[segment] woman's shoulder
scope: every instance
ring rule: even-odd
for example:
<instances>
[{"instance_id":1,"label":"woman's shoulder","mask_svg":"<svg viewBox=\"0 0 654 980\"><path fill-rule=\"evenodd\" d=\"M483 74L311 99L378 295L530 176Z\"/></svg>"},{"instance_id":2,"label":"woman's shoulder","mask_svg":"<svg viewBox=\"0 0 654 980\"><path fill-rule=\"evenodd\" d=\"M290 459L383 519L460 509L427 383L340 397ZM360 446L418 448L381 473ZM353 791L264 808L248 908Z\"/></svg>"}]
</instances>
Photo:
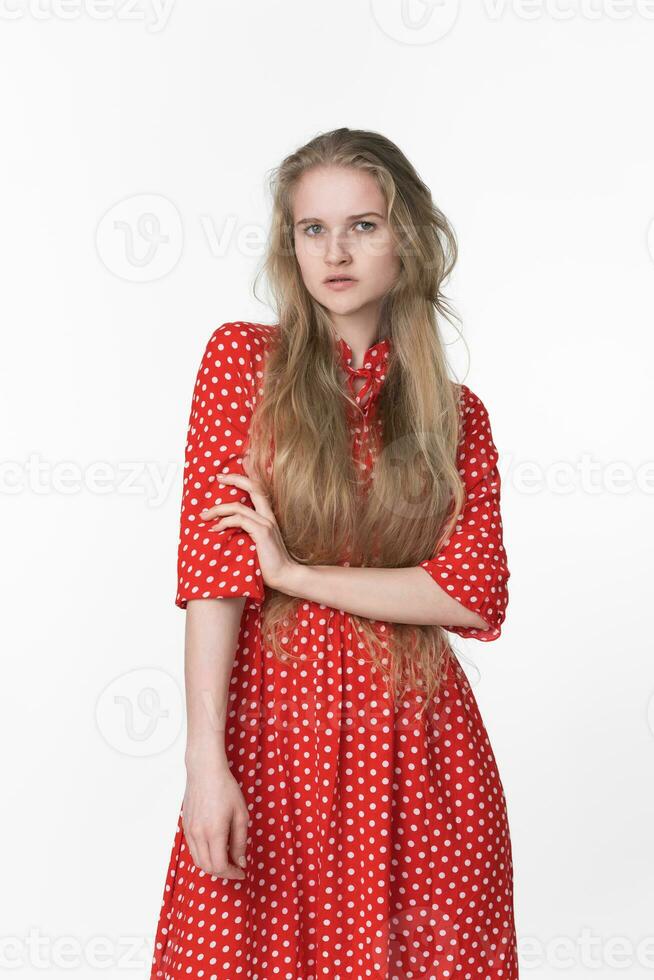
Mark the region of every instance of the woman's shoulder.
<instances>
[{"instance_id":1,"label":"woman's shoulder","mask_svg":"<svg viewBox=\"0 0 654 980\"><path fill-rule=\"evenodd\" d=\"M254 380L262 378L265 355L275 334L276 327L260 323L245 321L226 321L215 328L207 341L204 358L212 363L222 377L227 371L232 378L239 377Z\"/></svg>"},{"instance_id":2,"label":"woman's shoulder","mask_svg":"<svg viewBox=\"0 0 654 980\"><path fill-rule=\"evenodd\" d=\"M275 334L278 326L249 321L226 321L216 328L211 335L210 342L220 346L226 350L236 352L240 354L254 351L267 349Z\"/></svg>"},{"instance_id":3,"label":"woman's shoulder","mask_svg":"<svg viewBox=\"0 0 654 980\"><path fill-rule=\"evenodd\" d=\"M464 423L485 417L488 418L488 412L485 404L481 397L467 385L462 382L455 384L455 386L459 393L459 403Z\"/></svg>"},{"instance_id":4,"label":"woman's shoulder","mask_svg":"<svg viewBox=\"0 0 654 980\"><path fill-rule=\"evenodd\" d=\"M461 435L459 445L459 463L465 461L468 465L485 470L496 463L498 456L496 447L494 443L492 429L488 410L483 399L465 383L458 383L461 426Z\"/></svg>"},{"instance_id":5,"label":"woman's shoulder","mask_svg":"<svg viewBox=\"0 0 654 980\"><path fill-rule=\"evenodd\" d=\"M253 407L260 392L263 381L266 355L274 336L275 326L248 321L225 321L215 328L207 341L198 374L197 384L202 391L208 386L220 392L221 396L229 396L237 400L244 398L246 406Z\"/></svg>"}]
</instances>

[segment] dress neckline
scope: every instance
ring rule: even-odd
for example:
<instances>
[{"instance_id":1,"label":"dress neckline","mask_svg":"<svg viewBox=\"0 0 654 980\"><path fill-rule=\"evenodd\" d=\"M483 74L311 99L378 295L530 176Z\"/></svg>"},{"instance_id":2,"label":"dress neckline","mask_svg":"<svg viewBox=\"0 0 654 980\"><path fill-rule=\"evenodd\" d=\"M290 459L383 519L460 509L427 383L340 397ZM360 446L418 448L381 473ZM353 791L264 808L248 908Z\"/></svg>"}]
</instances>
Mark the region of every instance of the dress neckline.
<instances>
[{"instance_id":1,"label":"dress neckline","mask_svg":"<svg viewBox=\"0 0 654 980\"><path fill-rule=\"evenodd\" d=\"M364 354L362 368L352 368L353 350L343 337L336 335L336 346L340 364L347 373L351 394L359 404L363 405L367 400L368 391L372 391L370 401L378 391L386 375L387 364L392 346L389 336L384 337L369 346ZM365 381L359 392L355 394L353 385L355 377L363 377Z\"/></svg>"},{"instance_id":2,"label":"dress neckline","mask_svg":"<svg viewBox=\"0 0 654 980\"><path fill-rule=\"evenodd\" d=\"M372 344L364 353L363 364L362 368L354 369L352 365L353 352L350 346L344 338L337 334L337 346L341 363L346 370L351 371L375 369L381 367L385 367L391 348L391 342L388 336L385 337Z\"/></svg>"}]
</instances>

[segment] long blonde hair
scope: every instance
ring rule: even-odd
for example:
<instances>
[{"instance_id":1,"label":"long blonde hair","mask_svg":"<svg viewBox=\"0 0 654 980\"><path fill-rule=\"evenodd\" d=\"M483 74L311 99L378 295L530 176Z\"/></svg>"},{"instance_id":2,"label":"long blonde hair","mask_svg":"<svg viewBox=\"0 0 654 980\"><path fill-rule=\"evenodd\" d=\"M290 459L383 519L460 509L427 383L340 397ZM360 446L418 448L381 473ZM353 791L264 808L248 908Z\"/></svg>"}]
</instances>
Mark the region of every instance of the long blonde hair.
<instances>
[{"instance_id":1,"label":"long blonde hair","mask_svg":"<svg viewBox=\"0 0 654 980\"><path fill-rule=\"evenodd\" d=\"M410 162L394 143L378 133L342 128L318 136L290 155L271 173L272 223L263 268L279 319L267 354L262 391L252 419L249 448L253 470L269 495L286 547L296 561L308 564L342 564L345 555L351 566L412 567L431 556L452 530L465 495L455 461L460 429L459 386L449 379L437 315L451 319L453 311L440 290L457 258L455 234ZM392 341L386 376L378 397L378 426L372 489L364 493L352 459L348 412L357 407L340 379L329 315L305 288L294 252L292 199L297 181L306 171L319 165L356 168L374 176L383 191L402 269L384 301L379 333ZM352 615L352 623L397 697L409 689L421 689L427 704L440 685L451 650L444 630L439 626L386 623ZM261 628L274 654L284 660L290 657L289 631L303 600L267 588Z\"/></svg>"}]
</instances>

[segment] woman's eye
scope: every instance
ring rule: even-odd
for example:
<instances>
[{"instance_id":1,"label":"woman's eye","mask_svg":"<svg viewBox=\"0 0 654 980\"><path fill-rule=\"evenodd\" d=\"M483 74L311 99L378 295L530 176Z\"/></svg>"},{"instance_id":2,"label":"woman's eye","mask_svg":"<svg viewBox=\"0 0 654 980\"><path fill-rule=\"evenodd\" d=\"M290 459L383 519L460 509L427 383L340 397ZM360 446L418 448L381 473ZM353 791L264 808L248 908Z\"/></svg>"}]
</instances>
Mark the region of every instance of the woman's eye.
<instances>
[{"instance_id":1,"label":"woman's eye","mask_svg":"<svg viewBox=\"0 0 654 980\"><path fill-rule=\"evenodd\" d=\"M362 229L366 232L374 230L377 227L375 223L365 220L360 220L354 227L367 226ZM314 233L313 229L322 229L322 225L315 223L305 227L305 234L309 235L309 237L316 237L319 231Z\"/></svg>"}]
</instances>

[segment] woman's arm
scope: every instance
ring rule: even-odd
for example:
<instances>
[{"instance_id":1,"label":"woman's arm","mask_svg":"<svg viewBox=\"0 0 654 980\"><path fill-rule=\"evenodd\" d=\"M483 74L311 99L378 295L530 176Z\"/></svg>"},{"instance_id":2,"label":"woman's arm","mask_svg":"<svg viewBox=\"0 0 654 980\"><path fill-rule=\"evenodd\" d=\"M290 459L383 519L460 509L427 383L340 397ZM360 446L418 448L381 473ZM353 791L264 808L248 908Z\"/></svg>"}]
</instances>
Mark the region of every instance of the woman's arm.
<instances>
[{"instance_id":1,"label":"woman's arm","mask_svg":"<svg viewBox=\"0 0 654 980\"><path fill-rule=\"evenodd\" d=\"M467 609L426 576L420 566L405 568L383 568L327 566L307 566L292 564L279 588L288 594L334 607L350 613L368 618L406 624L460 626L487 629L488 625L479 615Z\"/></svg>"},{"instance_id":2,"label":"woman's arm","mask_svg":"<svg viewBox=\"0 0 654 980\"><path fill-rule=\"evenodd\" d=\"M187 738L185 758L187 777L183 808L185 834L194 863L208 873L227 878L243 879L249 814L238 784L231 772L225 750L225 732L229 684L245 598L239 597L214 600L192 600L187 604L185 638L185 674L187 721Z\"/></svg>"},{"instance_id":3,"label":"woman's arm","mask_svg":"<svg viewBox=\"0 0 654 980\"><path fill-rule=\"evenodd\" d=\"M206 532L207 539L246 530L256 547L258 570L265 584L276 590L371 619L415 625L438 625L459 635L489 642L499 638L508 602L508 580L510 576L504 544L500 505L501 483L498 460L487 411L481 399L463 384L463 432L456 461L466 490L463 507L448 538L437 546L436 552L413 567L389 568L338 566L305 566L290 559L269 500L253 479L240 473L220 473L221 484L238 488L249 494L250 505L227 501L202 509L200 517L208 523L216 519Z\"/></svg>"},{"instance_id":4,"label":"woman's arm","mask_svg":"<svg viewBox=\"0 0 654 980\"><path fill-rule=\"evenodd\" d=\"M508 580L510 576L504 544L500 502L501 488L497 449L494 443L488 413L484 404L467 386L463 386L463 434L457 460L466 488L463 508L449 537L432 556L413 568L390 568L284 565L282 591L372 619L419 625L439 625L462 636L489 641L499 637L508 601Z\"/></svg>"},{"instance_id":5,"label":"woman's arm","mask_svg":"<svg viewBox=\"0 0 654 980\"><path fill-rule=\"evenodd\" d=\"M185 645L185 676L187 712L186 785L183 807L183 828L194 864L209 874L242 880L249 819L246 803L228 763L225 745L225 731L230 679L246 599L254 605L264 601L264 587L253 541L237 527L219 536L208 533L210 526L199 517L203 507L230 500L248 508L248 495L235 488L222 486L219 479L224 469L241 474L263 345L255 325L224 323L213 332L205 348L196 377L187 432L178 552L176 605L186 610Z\"/></svg>"},{"instance_id":6,"label":"woman's arm","mask_svg":"<svg viewBox=\"0 0 654 980\"><path fill-rule=\"evenodd\" d=\"M508 602L508 580L510 576L504 544L500 502L501 488L497 449L494 443L487 411L482 400L465 385L463 434L457 461L465 485L465 501L451 534L433 555L414 567L392 568L284 565L282 591L372 619L418 625L439 625L462 636L489 641L499 638Z\"/></svg>"},{"instance_id":7,"label":"woman's arm","mask_svg":"<svg viewBox=\"0 0 654 980\"><path fill-rule=\"evenodd\" d=\"M227 765L224 742L228 690L245 598L189 601L186 614L185 635L185 676L187 723L187 737L185 759L187 770L192 769L210 759L214 764Z\"/></svg>"},{"instance_id":8,"label":"woman's arm","mask_svg":"<svg viewBox=\"0 0 654 980\"><path fill-rule=\"evenodd\" d=\"M467 638L489 641L499 638L508 602L509 572L504 544L500 503L501 487L497 450L493 441L488 414L481 400L464 385L464 430L457 462L465 485L465 501L450 535L431 556L412 567L386 568L318 565L310 567L289 559L269 503L252 480L239 474L223 474L220 480L249 492L255 510L240 503L218 505L202 512L203 518L219 518L207 535L228 533L237 527L247 531L255 542L261 573L268 586L293 596L374 620L419 625L438 625Z\"/></svg>"},{"instance_id":9,"label":"woman's arm","mask_svg":"<svg viewBox=\"0 0 654 980\"><path fill-rule=\"evenodd\" d=\"M238 502L251 507L248 494L220 483L223 472L244 474L243 462L253 408L253 390L262 353L262 339L253 325L225 323L215 330L207 343L196 377L188 425L185 454L177 569L178 573L176 604L184 610L190 600L246 597L256 604L264 602L264 586L253 541L240 528L233 528L219 537L208 533L210 525L200 517L203 508L221 503Z\"/></svg>"}]
</instances>

